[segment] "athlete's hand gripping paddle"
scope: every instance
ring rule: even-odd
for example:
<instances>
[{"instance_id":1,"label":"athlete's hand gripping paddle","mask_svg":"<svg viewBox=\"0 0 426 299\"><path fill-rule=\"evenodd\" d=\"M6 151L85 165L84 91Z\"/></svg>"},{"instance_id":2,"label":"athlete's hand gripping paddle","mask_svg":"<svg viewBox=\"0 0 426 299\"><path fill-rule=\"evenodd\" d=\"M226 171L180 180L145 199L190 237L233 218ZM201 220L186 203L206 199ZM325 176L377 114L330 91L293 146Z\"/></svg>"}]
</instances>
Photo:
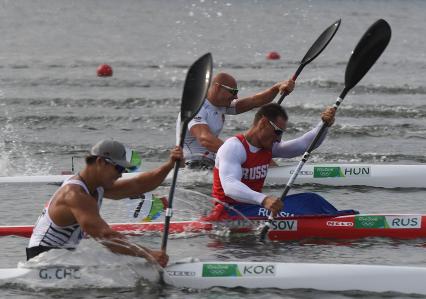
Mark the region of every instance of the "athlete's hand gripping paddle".
<instances>
[{"instance_id":1,"label":"athlete's hand gripping paddle","mask_svg":"<svg viewBox=\"0 0 426 299\"><path fill-rule=\"evenodd\" d=\"M213 63L211 54L207 53L194 62L188 71L185 82L181 104L180 117L180 137L179 144L182 148L183 146L185 135L190 120L194 117L201 107L206 97L207 92L211 79ZM173 199L176 183L179 168L179 164L178 160L175 164L172 182L168 198L169 202L166 212L164 228L161 249L166 252L168 237L169 227L172 214Z\"/></svg>"},{"instance_id":2,"label":"athlete's hand gripping paddle","mask_svg":"<svg viewBox=\"0 0 426 299\"><path fill-rule=\"evenodd\" d=\"M364 34L352 53L346 68L345 75L345 86L333 107L337 109L349 91L358 83L374 64L386 48L391 38L391 29L388 23L384 20L380 19L373 24ZM285 198L303 166L308 159L312 150L315 148L326 127L326 123L323 123L319 131L304 154L296 169L290 178L281 196L283 202ZM260 234L260 239L262 242L265 238L273 220L273 215L270 215Z\"/></svg>"},{"instance_id":3,"label":"athlete's hand gripping paddle","mask_svg":"<svg viewBox=\"0 0 426 299\"><path fill-rule=\"evenodd\" d=\"M340 19L335 22L326 29L317 39L305 55L300 63L299 67L295 73L292 77L293 82L294 80L295 82L298 76L305 66L315 59L327 46L334 36L340 25L341 21ZM283 93L278 101L278 104L281 104L284 99L289 93Z\"/></svg>"}]
</instances>

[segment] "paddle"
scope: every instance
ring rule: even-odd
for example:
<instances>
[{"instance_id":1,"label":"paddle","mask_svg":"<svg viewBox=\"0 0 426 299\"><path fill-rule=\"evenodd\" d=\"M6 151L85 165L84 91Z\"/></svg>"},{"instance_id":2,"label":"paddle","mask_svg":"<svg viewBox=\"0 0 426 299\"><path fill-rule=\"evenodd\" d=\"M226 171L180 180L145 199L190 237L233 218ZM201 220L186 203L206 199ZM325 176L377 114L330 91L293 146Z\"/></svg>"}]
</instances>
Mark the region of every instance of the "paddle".
<instances>
[{"instance_id":1,"label":"paddle","mask_svg":"<svg viewBox=\"0 0 426 299\"><path fill-rule=\"evenodd\" d=\"M345 86L333 107L337 110L347 93L358 83L374 64L386 48L391 38L391 29L388 23L384 20L380 19L373 24L364 34L352 53L345 72ZM298 174L309 157L312 150L316 147L317 143L327 126L324 122L319 131L304 154L293 174L290 178L281 196L281 200L284 201L285 197L289 191ZM260 237L260 241L264 240L273 220L273 215L271 214L261 232Z\"/></svg>"},{"instance_id":2,"label":"paddle","mask_svg":"<svg viewBox=\"0 0 426 299\"><path fill-rule=\"evenodd\" d=\"M331 25L321 34L310 48L303 58L296 72L292 77L292 80L295 82L298 76L305 66L315 59L327 46L334 36L338 29L342 20L340 19ZM284 99L289 93L283 93L278 101L278 104L281 104Z\"/></svg>"},{"instance_id":3,"label":"paddle","mask_svg":"<svg viewBox=\"0 0 426 299\"><path fill-rule=\"evenodd\" d=\"M179 144L182 148L183 146L185 135L189 121L194 117L201 107L206 96L208 88L210 84L213 63L211 54L207 53L194 62L188 71L185 82L183 91L180 114L180 122L181 126L180 131L180 139ZM169 227L172 214L173 199L176 183L179 167L179 162L176 162L174 168L173 178L168 198L169 202L166 212L164 229L161 248L164 251L166 251L168 238Z\"/></svg>"}]
</instances>

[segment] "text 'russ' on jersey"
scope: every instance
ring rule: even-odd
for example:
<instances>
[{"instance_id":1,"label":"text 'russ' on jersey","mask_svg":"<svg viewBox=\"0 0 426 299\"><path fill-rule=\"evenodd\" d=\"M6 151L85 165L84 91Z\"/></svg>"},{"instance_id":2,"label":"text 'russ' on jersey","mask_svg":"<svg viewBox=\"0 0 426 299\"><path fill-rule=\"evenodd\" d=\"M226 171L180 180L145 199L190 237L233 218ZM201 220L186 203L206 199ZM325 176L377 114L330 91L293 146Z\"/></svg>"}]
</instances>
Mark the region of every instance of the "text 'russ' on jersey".
<instances>
[{"instance_id":1,"label":"text 'russ' on jersey","mask_svg":"<svg viewBox=\"0 0 426 299\"><path fill-rule=\"evenodd\" d=\"M242 168L242 178L247 180L251 180L258 179L266 178L268 170L269 164L265 164L265 165L256 166L251 168Z\"/></svg>"}]
</instances>

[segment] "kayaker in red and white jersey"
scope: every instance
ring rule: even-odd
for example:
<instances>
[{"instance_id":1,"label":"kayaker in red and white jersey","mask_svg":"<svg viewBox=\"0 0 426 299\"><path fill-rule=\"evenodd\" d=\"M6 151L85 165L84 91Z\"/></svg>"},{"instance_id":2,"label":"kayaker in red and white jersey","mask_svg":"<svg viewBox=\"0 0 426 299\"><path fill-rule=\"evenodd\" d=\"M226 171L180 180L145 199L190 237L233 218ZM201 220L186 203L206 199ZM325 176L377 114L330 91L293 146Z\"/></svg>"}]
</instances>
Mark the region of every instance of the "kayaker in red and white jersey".
<instances>
[{"instance_id":1,"label":"kayaker in red and white jersey","mask_svg":"<svg viewBox=\"0 0 426 299\"><path fill-rule=\"evenodd\" d=\"M275 98L277 94L285 92L289 94L293 91L295 84L294 80L289 80L276 83L271 87L257 94L240 99L238 99L237 81L230 75L226 73L219 73L213 78L212 83L208 91L207 97L203 105L198 113L190 122L185 136L184 149L184 155L186 162L186 166L190 168L201 169L205 168L209 169L213 168L215 156L216 152L223 143L222 139L218 137L222 130L225 119L225 115L234 115L242 113L269 103ZM176 132L180 132L180 127L178 123Z\"/></svg>"},{"instance_id":2,"label":"kayaker in red and white jersey","mask_svg":"<svg viewBox=\"0 0 426 299\"><path fill-rule=\"evenodd\" d=\"M230 138L219 148L216 158L213 173L213 184L212 195L217 199L232 205L247 204L251 207L259 208L264 207L275 215L283 210L283 203L279 198L261 193L272 157L290 158L302 155L315 137L321 126L322 122L316 127L302 136L292 140L280 140L287 126L288 118L286 111L279 104L273 103L262 106L256 114L251 128L246 132ZM335 109L330 106L322 112L321 117L323 122L330 126L334 123ZM211 214L204 220L219 220L227 215L222 205L217 204ZM318 147L325 138L327 129L319 141Z\"/></svg>"},{"instance_id":3,"label":"kayaker in red and white jersey","mask_svg":"<svg viewBox=\"0 0 426 299\"><path fill-rule=\"evenodd\" d=\"M50 199L36 223L26 252L28 261L43 252L55 249L75 249L84 236L88 235L98 240L114 253L141 257L156 261L163 266L167 265L168 257L163 251L156 251L131 243L123 234L113 231L101 216L99 212L104 196L111 199L120 199L136 196L152 190L159 186L173 167L176 161L183 159L183 153L180 147L176 147L171 151L169 160L158 168L140 174L133 178L118 180L127 168L133 167L131 156L132 152L119 142L112 140L102 140L92 147L90 153L86 158L86 167L76 175L65 181Z\"/></svg>"}]
</instances>

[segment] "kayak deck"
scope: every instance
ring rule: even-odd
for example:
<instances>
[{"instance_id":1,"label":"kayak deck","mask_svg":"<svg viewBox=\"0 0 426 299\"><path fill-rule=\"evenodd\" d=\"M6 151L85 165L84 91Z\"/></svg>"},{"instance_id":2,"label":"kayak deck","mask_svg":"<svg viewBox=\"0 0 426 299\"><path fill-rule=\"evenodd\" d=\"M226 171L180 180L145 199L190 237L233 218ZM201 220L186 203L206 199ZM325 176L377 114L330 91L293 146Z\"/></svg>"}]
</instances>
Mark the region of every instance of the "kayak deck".
<instances>
[{"instance_id":1,"label":"kayak deck","mask_svg":"<svg viewBox=\"0 0 426 299\"><path fill-rule=\"evenodd\" d=\"M400 239L407 239L426 238L426 216L414 214L359 214L357 215L331 216L300 216L280 218L273 221L271 229L268 234L269 239L275 241L280 241L299 240L313 238L336 239L357 239L371 237L382 237ZM253 232L245 221L237 219L213 223L200 221L172 221L170 225L170 233L174 234L187 232L192 233L201 233L228 228L233 232ZM116 223L110 224L112 229L129 235L141 235L145 233L162 232L163 228L163 222L146 222L142 223ZM33 226L0 226L0 236L7 236L11 235L25 237L30 237L32 232ZM265 221L258 219L252 221L256 224L261 224Z\"/></svg>"}]
</instances>

